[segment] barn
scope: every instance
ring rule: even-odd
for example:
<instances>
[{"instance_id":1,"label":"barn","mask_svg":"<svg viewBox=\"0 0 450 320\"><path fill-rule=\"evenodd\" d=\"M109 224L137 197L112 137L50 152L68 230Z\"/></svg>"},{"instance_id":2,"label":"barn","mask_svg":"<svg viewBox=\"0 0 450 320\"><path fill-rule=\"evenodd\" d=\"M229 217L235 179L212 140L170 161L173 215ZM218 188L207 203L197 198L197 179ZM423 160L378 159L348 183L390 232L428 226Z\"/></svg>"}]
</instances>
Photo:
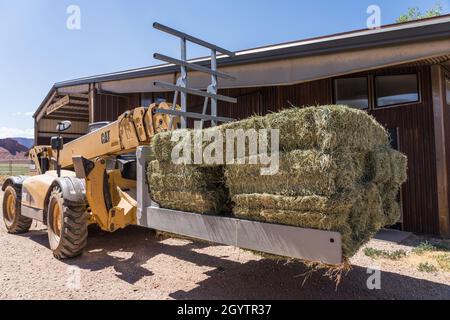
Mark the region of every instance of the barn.
<instances>
[{"instance_id":1,"label":"barn","mask_svg":"<svg viewBox=\"0 0 450 320\"><path fill-rule=\"evenodd\" d=\"M237 98L238 104L219 103L218 112L220 116L242 119L255 114L264 114L293 106L301 106L340 103L367 111L390 131L393 147L405 153L409 159L408 182L402 187L401 198L403 215L398 227L405 231L449 237L450 233L449 200L450 166L450 15L407 23L390 25L372 30L361 30L322 37L240 51L233 57L219 56L217 62L219 69L236 77L237 81L225 80L219 82L219 94ZM35 113L35 141L41 145L49 144L50 137L55 135L56 123L61 120L72 120L73 126L64 136L67 142L87 133L89 123L114 120L125 111L138 106L147 106L158 99L173 100L173 94L153 85L156 80L174 83L179 75L179 67L166 64L55 83ZM189 86L204 90L211 80L201 72L191 72ZM188 100L189 111L201 112L203 99L191 96ZM203 66L209 66L210 58L201 58L191 61Z\"/></svg>"}]
</instances>

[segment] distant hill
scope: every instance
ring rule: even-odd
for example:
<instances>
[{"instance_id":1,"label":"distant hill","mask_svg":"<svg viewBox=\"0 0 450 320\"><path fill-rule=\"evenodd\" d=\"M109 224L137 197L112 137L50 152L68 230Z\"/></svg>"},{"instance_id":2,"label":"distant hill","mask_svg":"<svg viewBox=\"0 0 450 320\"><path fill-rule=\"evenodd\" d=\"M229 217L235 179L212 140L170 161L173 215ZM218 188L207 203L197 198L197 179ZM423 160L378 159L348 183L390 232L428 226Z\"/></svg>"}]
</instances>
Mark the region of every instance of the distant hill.
<instances>
[{"instance_id":1,"label":"distant hill","mask_svg":"<svg viewBox=\"0 0 450 320\"><path fill-rule=\"evenodd\" d=\"M12 157L11 153L7 150L3 148L0 147L0 160L7 159L10 157Z\"/></svg>"},{"instance_id":2,"label":"distant hill","mask_svg":"<svg viewBox=\"0 0 450 320\"><path fill-rule=\"evenodd\" d=\"M33 147L34 143L34 139L30 138L22 138L18 137L20 138L11 138L16 141L20 144L28 148L29 149Z\"/></svg>"},{"instance_id":3,"label":"distant hill","mask_svg":"<svg viewBox=\"0 0 450 320\"><path fill-rule=\"evenodd\" d=\"M0 159L25 159L27 158L26 154L28 153L29 149L29 148L19 143L16 140L9 138L5 139L0 139Z\"/></svg>"}]
</instances>

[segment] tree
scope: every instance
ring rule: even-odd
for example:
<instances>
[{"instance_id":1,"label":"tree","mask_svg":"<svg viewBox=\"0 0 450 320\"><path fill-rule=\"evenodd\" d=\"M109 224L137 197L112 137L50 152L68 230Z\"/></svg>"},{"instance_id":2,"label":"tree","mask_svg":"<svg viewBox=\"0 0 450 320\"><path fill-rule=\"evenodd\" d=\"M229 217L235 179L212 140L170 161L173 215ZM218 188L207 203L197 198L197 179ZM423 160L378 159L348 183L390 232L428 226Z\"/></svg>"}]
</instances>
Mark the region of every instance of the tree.
<instances>
[{"instance_id":1,"label":"tree","mask_svg":"<svg viewBox=\"0 0 450 320\"><path fill-rule=\"evenodd\" d=\"M441 3L436 3L432 8L428 10L424 13L422 13L418 7L413 7L408 9L407 13L404 14L399 17L396 21L398 23L402 23L410 21L418 20L442 15L443 9L443 7Z\"/></svg>"}]
</instances>

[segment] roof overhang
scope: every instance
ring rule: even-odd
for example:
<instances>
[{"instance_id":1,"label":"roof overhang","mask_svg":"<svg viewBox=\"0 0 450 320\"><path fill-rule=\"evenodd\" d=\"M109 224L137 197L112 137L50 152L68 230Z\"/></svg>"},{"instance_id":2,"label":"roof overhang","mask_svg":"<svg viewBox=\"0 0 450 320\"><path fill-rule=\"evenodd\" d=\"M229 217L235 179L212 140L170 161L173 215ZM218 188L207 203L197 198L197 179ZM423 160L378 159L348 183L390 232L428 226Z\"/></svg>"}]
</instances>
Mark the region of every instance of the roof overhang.
<instances>
[{"instance_id":1,"label":"roof overhang","mask_svg":"<svg viewBox=\"0 0 450 320\"><path fill-rule=\"evenodd\" d=\"M423 60L432 61L436 58L440 61L448 60L450 53L450 16L428 19L402 24L392 25L373 30L365 30L259 48L237 52L234 58L218 56L219 69L236 77L238 81L220 80L220 88L235 88L294 84L309 81L363 71L405 64ZM115 93L152 92L165 91L153 86L155 79L174 83L179 71L178 67L168 64L156 66L84 78L55 84L54 89L65 93L86 93L91 83L97 84L102 90ZM199 89L205 89L210 82L209 77L197 72L190 72L190 86ZM201 58L190 61L207 67L210 63L209 58Z\"/></svg>"},{"instance_id":2,"label":"roof overhang","mask_svg":"<svg viewBox=\"0 0 450 320\"><path fill-rule=\"evenodd\" d=\"M83 122L89 122L89 98L87 94L69 93L61 91L55 89L51 95L47 100L45 107L41 109L36 116L37 121L42 119L57 120L67 120Z\"/></svg>"},{"instance_id":3,"label":"roof overhang","mask_svg":"<svg viewBox=\"0 0 450 320\"><path fill-rule=\"evenodd\" d=\"M268 86L289 85L364 71L411 63L418 61L439 59L439 61L448 60L450 53L450 40L439 40L426 43L405 44L393 47L382 47L334 53L264 62L251 63L244 65L221 67L221 71L237 77L237 81L227 80L220 80L219 85L220 89ZM175 74L169 75L158 75L133 79L102 82L100 85L102 90L116 93L161 92L161 88L155 87L152 83L157 80L172 82L176 79ZM210 83L210 77L198 72L191 72L189 76L189 86L198 89L205 89Z\"/></svg>"}]
</instances>

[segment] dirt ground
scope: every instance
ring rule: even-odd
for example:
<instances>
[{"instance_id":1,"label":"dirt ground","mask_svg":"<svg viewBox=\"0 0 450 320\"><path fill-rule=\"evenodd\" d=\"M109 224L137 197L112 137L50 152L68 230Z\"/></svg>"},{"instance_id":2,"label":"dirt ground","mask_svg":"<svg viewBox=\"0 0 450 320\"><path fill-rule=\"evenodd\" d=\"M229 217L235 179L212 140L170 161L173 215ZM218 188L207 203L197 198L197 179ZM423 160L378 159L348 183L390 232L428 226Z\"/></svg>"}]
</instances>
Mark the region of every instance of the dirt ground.
<instances>
[{"instance_id":1,"label":"dirt ground","mask_svg":"<svg viewBox=\"0 0 450 320\"><path fill-rule=\"evenodd\" d=\"M0 234L0 299L450 299L450 274L443 271L429 272L419 272L415 259L407 258L396 261L370 258L362 251L352 259L353 268L342 280L338 287L321 273L315 273L304 283L304 273L308 270L300 263L268 260L234 247L209 245L202 243L176 239L162 239L149 230L135 227L109 234L91 227L88 246L84 255L76 259L61 261L54 259L49 249L45 226L34 223L31 232L20 236L8 235L1 221ZM390 251L401 250L408 252L423 239L411 237L402 246L373 239L367 247ZM381 270L380 289L369 290L367 283L372 274L368 267Z\"/></svg>"}]
</instances>

